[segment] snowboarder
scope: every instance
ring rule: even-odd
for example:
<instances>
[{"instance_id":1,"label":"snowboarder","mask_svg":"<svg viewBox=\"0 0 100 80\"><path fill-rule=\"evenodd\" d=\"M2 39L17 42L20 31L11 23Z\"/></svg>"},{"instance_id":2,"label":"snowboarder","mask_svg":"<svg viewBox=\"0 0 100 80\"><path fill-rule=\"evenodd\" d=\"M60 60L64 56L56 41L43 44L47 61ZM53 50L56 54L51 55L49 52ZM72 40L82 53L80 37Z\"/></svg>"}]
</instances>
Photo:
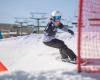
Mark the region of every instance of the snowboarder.
<instances>
[{"instance_id":1,"label":"snowboarder","mask_svg":"<svg viewBox=\"0 0 100 80\"><path fill-rule=\"evenodd\" d=\"M57 32L57 29L61 29L68 32L72 35L74 35L74 32L71 30L65 27L64 26L61 22L61 15L60 11L55 10L55 12L54 10L51 14L51 17L49 23L48 22L47 26L44 31L44 38L43 43L48 46L56 48L58 48L60 52L62 61L67 61L71 60L69 61L75 63L76 61L76 56L74 52L69 48L67 47L69 46L65 45L64 41L57 39L55 36Z\"/></svg>"}]
</instances>

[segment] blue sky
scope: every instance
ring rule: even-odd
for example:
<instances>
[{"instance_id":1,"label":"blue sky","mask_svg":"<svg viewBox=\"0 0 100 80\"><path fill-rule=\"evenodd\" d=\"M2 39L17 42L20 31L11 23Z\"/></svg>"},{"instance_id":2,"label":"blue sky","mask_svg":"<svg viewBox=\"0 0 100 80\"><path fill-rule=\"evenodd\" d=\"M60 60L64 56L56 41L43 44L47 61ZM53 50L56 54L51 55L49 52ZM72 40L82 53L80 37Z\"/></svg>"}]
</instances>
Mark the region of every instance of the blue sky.
<instances>
[{"instance_id":1,"label":"blue sky","mask_svg":"<svg viewBox=\"0 0 100 80\"><path fill-rule=\"evenodd\" d=\"M53 10L60 10L62 12L63 16L63 18L67 19L68 20L74 19L72 18L76 15L77 11L78 0L0 0L0 23L14 23L15 20L14 17L28 17L32 16L30 14L30 12L38 12L49 13L49 15L52 11Z\"/></svg>"}]
</instances>

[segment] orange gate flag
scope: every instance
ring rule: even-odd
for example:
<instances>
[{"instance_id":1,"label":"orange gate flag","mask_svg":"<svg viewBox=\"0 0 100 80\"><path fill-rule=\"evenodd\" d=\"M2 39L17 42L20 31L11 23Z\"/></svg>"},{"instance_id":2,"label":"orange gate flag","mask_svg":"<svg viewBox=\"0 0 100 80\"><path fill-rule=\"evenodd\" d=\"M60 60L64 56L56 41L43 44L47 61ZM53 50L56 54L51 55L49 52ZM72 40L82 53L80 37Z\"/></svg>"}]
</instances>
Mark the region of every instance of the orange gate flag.
<instances>
[{"instance_id":1,"label":"orange gate flag","mask_svg":"<svg viewBox=\"0 0 100 80\"><path fill-rule=\"evenodd\" d=\"M0 62L0 72L5 71L7 71L7 68L3 65L4 64Z\"/></svg>"}]
</instances>

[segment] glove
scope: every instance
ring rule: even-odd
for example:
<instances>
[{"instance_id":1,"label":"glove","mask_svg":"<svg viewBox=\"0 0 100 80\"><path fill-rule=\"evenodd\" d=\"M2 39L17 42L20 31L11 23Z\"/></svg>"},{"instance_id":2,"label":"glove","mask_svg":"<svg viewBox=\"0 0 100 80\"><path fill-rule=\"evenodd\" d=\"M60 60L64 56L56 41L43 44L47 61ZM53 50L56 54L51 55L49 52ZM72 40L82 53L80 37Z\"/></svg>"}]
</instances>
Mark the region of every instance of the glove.
<instances>
[{"instance_id":1,"label":"glove","mask_svg":"<svg viewBox=\"0 0 100 80\"><path fill-rule=\"evenodd\" d=\"M74 35L74 32L72 30L68 29L68 32L72 35Z\"/></svg>"}]
</instances>

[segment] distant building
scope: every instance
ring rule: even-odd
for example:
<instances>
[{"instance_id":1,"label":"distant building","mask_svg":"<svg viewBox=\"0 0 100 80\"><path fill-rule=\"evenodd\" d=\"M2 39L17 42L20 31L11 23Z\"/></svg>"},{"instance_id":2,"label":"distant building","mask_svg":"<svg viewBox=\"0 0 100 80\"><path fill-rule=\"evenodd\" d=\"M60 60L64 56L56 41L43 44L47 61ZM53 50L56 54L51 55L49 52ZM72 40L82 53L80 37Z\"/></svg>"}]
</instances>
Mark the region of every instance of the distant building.
<instances>
[{"instance_id":1,"label":"distant building","mask_svg":"<svg viewBox=\"0 0 100 80\"><path fill-rule=\"evenodd\" d=\"M6 38L13 36L19 36L29 34L33 32L32 29L32 27L22 26L23 27L18 27L18 25L14 24L8 24L0 23L0 30L3 34L3 37Z\"/></svg>"},{"instance_id":2,"label":"distant building","mask_svg":"<svg viewBox=\"0 0 100 80\"><path fill-rule=\"evenodd\" d=\"M17 36L30 35L28 34L34 33L38 33L38 27L39 29L39 34L43 33L46 26L38 26L40 27L34 26L23 26L19 27L18 25L14 24L8 24L0 23L0 30L3 34L3 38L8 38L12 36L16 37ZM63 25L66 27L72 28L74 26Z\"/></svg>"}]
</instances>

